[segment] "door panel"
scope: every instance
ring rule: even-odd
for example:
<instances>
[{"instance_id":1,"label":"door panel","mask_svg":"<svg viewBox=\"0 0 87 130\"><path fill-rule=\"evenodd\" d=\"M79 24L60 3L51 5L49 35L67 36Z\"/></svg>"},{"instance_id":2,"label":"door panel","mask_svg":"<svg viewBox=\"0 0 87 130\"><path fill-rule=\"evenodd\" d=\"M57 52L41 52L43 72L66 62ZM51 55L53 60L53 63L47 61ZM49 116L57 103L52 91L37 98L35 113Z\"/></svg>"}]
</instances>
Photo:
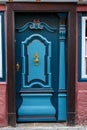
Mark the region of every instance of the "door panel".
<instances>
[{"instance_id":1,"label":"door panel","mask_svg":"<svg viewBox=\"0 0 87 130\"><path fill-rule=\"evenodd\" d=\"M18 122L22 122L43 121L65 121L66 119L66 99L67 95L66 86L66 14L60 13L29 13L16 13L15 16L15 25L16 29L15 34L16 41L15 46L15 50L16 72L16 100L17 120Z\"/></svg>"},{"instance_id":2,"label":"door panel","mask_svg":"<svg viewBox=\"0 0 87 130\"><path fill-rule=\"evenodd\" d=\"M51 54L51 42L47 41L47 39L42 36L38 34L34 34L29 37L25 39L26 40L21 43L22 49L22 64L23 62L22 69L23 69L22 74L22 80L23 82L22 87L35 87L36 84L37 86L36 85L37 89L39 87L51 87L51 79L50 64L51 60L50 62Z\"/></svg>"}]
</instances>

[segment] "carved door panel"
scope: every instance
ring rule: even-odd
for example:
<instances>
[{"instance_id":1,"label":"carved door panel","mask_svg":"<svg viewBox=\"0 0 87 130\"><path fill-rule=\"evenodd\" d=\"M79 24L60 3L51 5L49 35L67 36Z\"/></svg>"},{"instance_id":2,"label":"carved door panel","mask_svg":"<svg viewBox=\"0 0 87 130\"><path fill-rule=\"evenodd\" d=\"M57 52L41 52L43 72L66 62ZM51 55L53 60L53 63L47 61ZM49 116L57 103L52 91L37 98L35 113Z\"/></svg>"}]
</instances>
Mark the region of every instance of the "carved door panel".
<instances>
[{"instance_id":1,"label":"carved door panel","mask_svg":"<svg viewBox=\"0 0 87 130\"><path fill-rule=\"evenodd\" d=\"M66 71L65 57L66 55L65 51L66 45L66 15L55 13L56 14L48 13L34 13L36 14L30 13L16 13L15 18L15 29L16 27L15 36L16 40L15 45L15 53L16 75L16 100L17 120L18 122L22 122L43 121L62 121L66 120L66 79L65 75Z\"/></svg>"}]
</instances>

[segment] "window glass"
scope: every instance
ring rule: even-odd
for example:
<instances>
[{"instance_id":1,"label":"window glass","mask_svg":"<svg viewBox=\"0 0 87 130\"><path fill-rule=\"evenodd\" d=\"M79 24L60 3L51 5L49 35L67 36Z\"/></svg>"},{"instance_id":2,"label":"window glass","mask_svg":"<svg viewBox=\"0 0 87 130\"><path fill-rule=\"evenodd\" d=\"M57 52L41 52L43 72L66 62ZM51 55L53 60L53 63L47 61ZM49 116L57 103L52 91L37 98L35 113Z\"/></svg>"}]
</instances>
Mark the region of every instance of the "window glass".
<instances>
[{"instance_id":1,"label":"window glass","mask_svg":"<svg viewBox=\"0 0 87 130\"><path fill-rule=\"evenodd\" d=\"M1 24L2 24L1 21L1 15L0 17L0 76L2 79L2 35Z\"/></svg>"},{"instance_id":2,"label":"window glass","mask_svg":"<svg viewBox=\"0 0 87 130\"><path fill-rule=\"evenodd\" d=\"M87 19L86 21L85 32L85 37L87 37Z\"/></svg>"},{"instance_id":3,"label":"window glass","mask_svg":"<svg viewBox=\"0 0 87 130\"><path fill-rule=\"evenodd\" d=\"M85 58L85 73L87 76L87 58Z\"/></svg>"},{"instance_id":4,"label":"window glass","mask_svg":"<svg viewBox=\"0 0 87 130\"><path fill-rule=\"evenodd\" d=\"M87 56L87 39L85 39L85 56Z\"/></svg>"},{"instance_id":5,"label":"window glass","mask_svg":"<svg viewBox=\"0 0 87 130\"><path fill-rule=\"evenodd\" d=\"M82 58L81 60L82 62L81 67L82 71L81 69L82 74L81 72L81 76L83 79L87 79L87 17L82 17L82 49L81 47L82 51L80 52L82 52L81 56L82 54Z\"/></svg>"},{"instance_id":6,"label":"window glass","mask_svg":"<svg viewBox=\"0 0 87 130\"><path fill-rule=\"evenodd\" d=\"M5 79L6 77L6 72L5 59L5 41L4 32L5 34L4 29L4 12L0 12L0 80L1 82L7 80Z\"/></svg>"},{"instance_id":7,"label":"window glass","mask_svg":"<svg viewBox=\"0 0 87 130\"><path fill-rule=\"evenodd\" d=\"M81 81L86 81L87 83L87 13L78 13L78 47L79 45L78 52L78 80Z\"/></svg>"}]
</instances>

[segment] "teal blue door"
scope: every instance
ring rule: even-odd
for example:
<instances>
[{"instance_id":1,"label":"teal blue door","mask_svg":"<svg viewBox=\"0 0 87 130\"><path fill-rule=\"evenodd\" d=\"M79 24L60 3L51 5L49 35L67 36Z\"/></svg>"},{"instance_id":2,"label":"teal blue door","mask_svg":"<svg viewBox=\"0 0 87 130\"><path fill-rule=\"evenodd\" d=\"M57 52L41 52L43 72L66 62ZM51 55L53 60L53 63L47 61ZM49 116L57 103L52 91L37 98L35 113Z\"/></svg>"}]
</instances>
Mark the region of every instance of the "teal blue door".
<instances>
[{"instance_id":1,"label":"teal blue door","mask_svg":"<svg viewBox=\"0 0 87 130\"><path fill-rule=\"evenodd\" d=\"M66 117L67 108L66 101L67 103L66 96L67 98L66 71L66 45L67 47L66 38L66 14L60 13L16 13L15 16L15 54L16 76L16 104L17 122L25 122L56 121L66 121L67 115Z\"/></svg>"}]
</instances>

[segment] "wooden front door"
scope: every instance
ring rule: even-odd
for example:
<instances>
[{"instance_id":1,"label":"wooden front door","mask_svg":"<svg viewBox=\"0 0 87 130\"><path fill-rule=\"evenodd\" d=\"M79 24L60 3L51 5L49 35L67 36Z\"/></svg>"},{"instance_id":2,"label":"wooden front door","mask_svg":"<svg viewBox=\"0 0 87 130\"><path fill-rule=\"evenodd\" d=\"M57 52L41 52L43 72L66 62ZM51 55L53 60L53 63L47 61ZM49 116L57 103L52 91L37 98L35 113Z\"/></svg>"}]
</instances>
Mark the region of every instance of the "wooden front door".
<instances>
[{"instance_id":1,"label":"wooden front door","mask_svg":"<svg viewBox=\"0 0 87 130\"><path fill-rule=\"evenodd\" d=\"M16 75L16 106L17 122L22 122L53 121L66 121L66 113L67 109L66 102L67 93L66 80L66 49L67 45L66 40L66 19L67 15L64 13L15 13L15 53Z\"/></svg>"}]
</instances>

